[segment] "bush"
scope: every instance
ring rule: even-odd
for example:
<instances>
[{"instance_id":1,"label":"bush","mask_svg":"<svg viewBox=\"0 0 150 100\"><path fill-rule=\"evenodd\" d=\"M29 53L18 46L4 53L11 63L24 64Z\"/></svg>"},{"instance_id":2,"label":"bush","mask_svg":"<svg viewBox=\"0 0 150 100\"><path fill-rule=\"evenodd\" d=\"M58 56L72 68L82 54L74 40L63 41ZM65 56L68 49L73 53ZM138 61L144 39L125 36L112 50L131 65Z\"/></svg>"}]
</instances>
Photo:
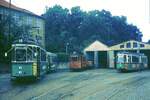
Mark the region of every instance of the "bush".
<instances>
[{"instance_id":1,"label":"bush","mask_svg":"<svg viewBox=\"0 0 150 100\"><path fill-rule=\"evenodd\" d=\"M68 62L69 60L69 55L65 53L57 53L58 61L61 62Z\"/></svg>"}]
</instances>

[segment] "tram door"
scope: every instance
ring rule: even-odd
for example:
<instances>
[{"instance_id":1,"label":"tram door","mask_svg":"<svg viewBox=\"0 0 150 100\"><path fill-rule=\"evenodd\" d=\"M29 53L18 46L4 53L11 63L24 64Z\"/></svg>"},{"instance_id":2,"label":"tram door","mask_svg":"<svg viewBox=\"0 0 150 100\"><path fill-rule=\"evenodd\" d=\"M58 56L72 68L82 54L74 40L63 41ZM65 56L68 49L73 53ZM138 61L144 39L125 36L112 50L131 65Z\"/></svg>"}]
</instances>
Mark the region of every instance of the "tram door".
<instances>
[{"instance_id":1,"label":"tram door","mask_svg":"<svg viewBox=\"0 0 150 100\"><path fill-rule=\"evenodd\" d=\"M40 48L37 48L37 72L39 77L40 75L40 70L41 70L40 66L41 58L41 53Z\"/></svg>"}]
</instances>

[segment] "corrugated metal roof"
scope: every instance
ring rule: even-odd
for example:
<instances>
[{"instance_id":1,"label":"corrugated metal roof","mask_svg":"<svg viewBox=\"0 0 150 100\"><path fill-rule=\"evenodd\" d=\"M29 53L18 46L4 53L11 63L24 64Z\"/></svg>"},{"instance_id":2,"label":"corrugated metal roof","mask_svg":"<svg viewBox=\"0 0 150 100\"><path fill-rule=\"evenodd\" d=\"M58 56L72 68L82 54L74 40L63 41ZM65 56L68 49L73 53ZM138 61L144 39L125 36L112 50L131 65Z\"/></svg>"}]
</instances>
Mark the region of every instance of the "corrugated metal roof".
<instances>
[{"instance_id":1,"label":"corrugated metal roof","mask_svg":"<svg viewBox=\"0 0 150 100\"><path fill-rule=\"evenodd\" d=\"M108 51L109 49L110 48L106 45L97 40L94 42L86 48L85 47L84 51Z\"/></svg>"}]
</instances>

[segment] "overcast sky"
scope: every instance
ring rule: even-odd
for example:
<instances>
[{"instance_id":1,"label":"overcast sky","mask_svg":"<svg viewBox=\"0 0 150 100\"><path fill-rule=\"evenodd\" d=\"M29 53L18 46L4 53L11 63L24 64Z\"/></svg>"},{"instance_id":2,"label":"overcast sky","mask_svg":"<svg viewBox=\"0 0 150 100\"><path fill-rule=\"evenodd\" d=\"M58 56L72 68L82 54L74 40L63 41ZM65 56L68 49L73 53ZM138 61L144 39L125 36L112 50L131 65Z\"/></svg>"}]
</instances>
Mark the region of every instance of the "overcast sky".
<instances>
[{"instance_id":1,"label":"overcast sky","mask_svg":"<svg viewBox=\"0 0 150 100\"><path fill-rule=\"evenodd\" d=\"M94 9L100 10L104 9L109 11L113 14L111 15L116 15L120 16L122 15L127 16L128 22L129 23L131 23L137 26L143 34L143 41L146 42L150 39L150 11L149 2L150 0L12 0L12 4L14 4L22 8L24 8L33 12L39 15L40 15L45 12L45 6L51 7L57 4L60 5L64 8L69 8L69 9L74 6L80 6L82 10L88 11L91 10L96 10ZM6 0L8 1L10 0Z\"/></svg>"}]
</instances>

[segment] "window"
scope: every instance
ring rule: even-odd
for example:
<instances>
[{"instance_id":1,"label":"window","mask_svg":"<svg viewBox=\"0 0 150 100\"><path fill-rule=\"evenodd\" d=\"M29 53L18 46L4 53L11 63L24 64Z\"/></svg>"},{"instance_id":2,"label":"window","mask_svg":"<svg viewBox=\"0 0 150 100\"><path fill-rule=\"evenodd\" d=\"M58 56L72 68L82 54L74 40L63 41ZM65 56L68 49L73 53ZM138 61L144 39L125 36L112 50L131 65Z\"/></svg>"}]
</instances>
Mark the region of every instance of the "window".
<instances>
[{"instance_id":1,"label":"window","mask_svg":"<svg viewBox=\"0 0 150 100\"><path fill-rule=\"evenodd\" d=\"M71 60L74 61L78 61L78 57L72 57Z\"/></svg>"},{"instance_id":2,"label":"window","mask_svg":"<svg viewBox=\"0 0 150 100\"><path fill-rule=\"evenodd\" d=\"M142 63L147 63L147 57L142 57Z\"/></svg>"},{"instance_id":3,"label":"window","mask_svg":"<svg viewBox=\"0 0 150 100\"><path fill-rule=\"evenodd\" d=\"M145 47L145 45L144 44L140 44L140 47Z\"/></svg>"},{"instance_id":4,"label":"window","mask_svg":"<svg viewBox=\"0 0 150 100\"><path fill-rule=\"evenodd\" d=\"M117 58L117 62L120 63L124 63L124 55L118 55Z\"/></svg>"},{"instance_id":5,"label":"window","mask_svg":"<svg viewBox=\"0 0 150 100\"><path fill-rule=\"evenodd\" d=\"M15 21L15 22L19 22L19 14L15 13L14 13L13 17Z\"/></svg>"},{"instance_id":6,"label":"window","mask_svg":"<svg viewBox=\"0 0 150 100\"><path fill-rule=\"evenodd\" d=\"M33 60L37 60L37 54L38 56L37 49L36 47L35 47L31 48L33 49Z\"/></svg>"},{"instance_id":7,"label":"window","mask_svg":"<svg viewBox=\"0 0 150 100\"><path fill-rule=\"evenodd\" d=\"M128 63L131 63L131 56L128 56Z\"/></svg>"},{"instance_id":8,"label":"window","mask_svg":"<svg viewBox=\"0 0 150 100\"><path fill-rule=\"evenodd\" d=\"M26 61L26 49L16 49L16 61Z\"/></svg>"},{"instance_id":9,"label":"window","mask_svg":"<svg viewBox=\"0 0 150 100\"><path fill-rule=\"evenodd\" d=\"M27 16L27 25L32 25L32 17Z\"/></svg>"},{"instance_id":10,"label":"window","mask_svg":"<svg viewBox=\"0 0 150 100\"><path fill-rule=\"evenodd\" d=\"M131 43L127 43L126 46L127 48L131 48Z\"/></svg>"},{"instance_id":11,"label":"window","mask_svg":"<svg viewBox=\"0 0 150 100\"><path fill-rule=\"evenodd\" d=\"M46 61L46 52L42 50L41 51L41 61Z\"/></svg>"},{"instance_id":12,"label":"window","mask_svg":"<svg viewBox=\"0 0 150 100\"><path fill-rule=\"evenodd\" d=\"M138 45L135 41L133 44L133 48L137 48L138 46Z\"/></svg>"},{"instance_id":13,"label":"window","mask_svg":"<svg viewBox=\"0 0 150 100\"><path fill-rule=\"evenodd\" d=\"M139 57L135 56L132 56L132 63L139 63Z\"/></svg>"},{"instance_id":14,"label":"window","mask_svg":"<svg viewBox=\"0 0 150 100\"><path fill-rule=\"evenodd\" d=\"M27 50L27 61L32 61L33 60L33 56L32 47L28 47Z\"/></svg>"},{"instance_id":15,"label":"window","mask_svg":"<svg viewBox=\"0 0 150 100\"><path fill-rule=\"evenodd\" d=\"M127 57L128 56L124 55L124 62L127 62Z\"/></svg>"},{"instance_id":16,"label":"window","mask_svg":"<svg viewBox=\"0 0 150 100\"><path fill-rule=\"evenodd\" d=\"M40 20L38 19L36 19L36 26L40 28L42 25Z\"/></svg>"},{"instance_id":17,"label":"window","mask_svg":"<svg viewBox=\"0 0 150 100\"><path fill-rule=\"evenodd\" d=\"M120 48L124 48L124 45L120 45Z\"/></svg>"}]
</instances>

